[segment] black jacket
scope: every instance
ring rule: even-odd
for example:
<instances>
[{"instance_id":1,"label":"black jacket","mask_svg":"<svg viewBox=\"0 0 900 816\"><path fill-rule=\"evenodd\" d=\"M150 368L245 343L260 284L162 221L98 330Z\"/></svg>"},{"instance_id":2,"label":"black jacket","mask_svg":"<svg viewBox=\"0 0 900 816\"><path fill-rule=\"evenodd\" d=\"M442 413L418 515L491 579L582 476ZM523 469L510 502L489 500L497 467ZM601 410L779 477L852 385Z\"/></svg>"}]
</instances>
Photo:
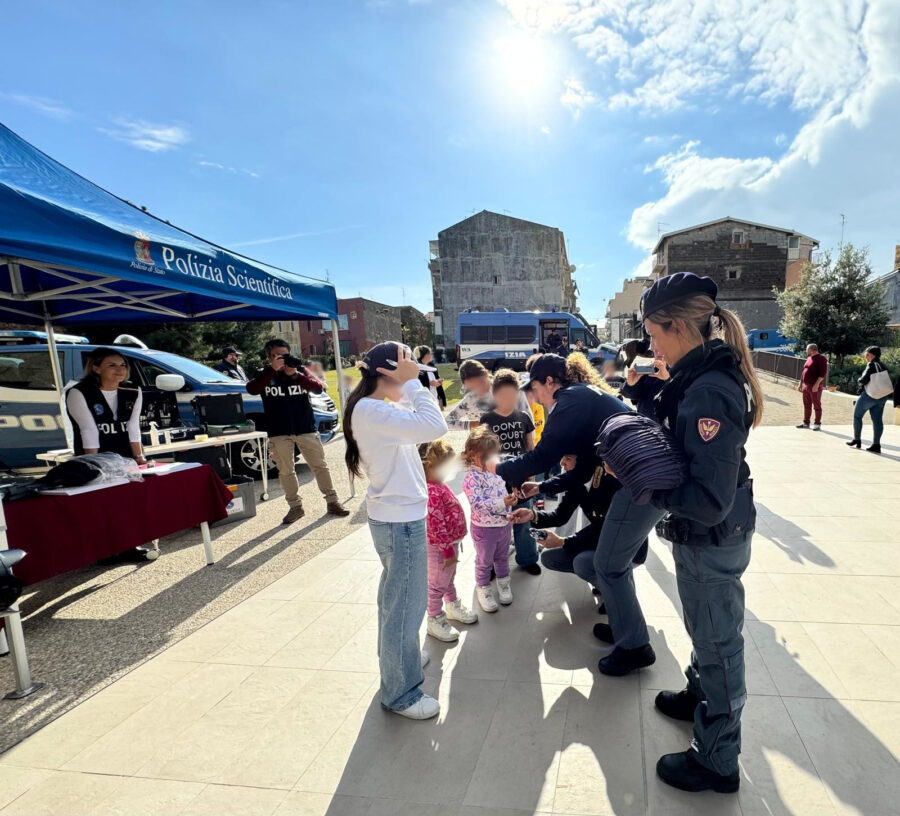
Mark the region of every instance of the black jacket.
<instances>
[{"instance_id":1,"label":"black jacket","mask_svg":"<svg viewBox=\"0 0 900 816\"><path fill-rule=\"evenodd\" d=\"M436 387L435 391L439 405L443 408L447 408L447 400L444 392L443 385ZM425 389L430 389L430 382L428 372L421 371L417 377Z\"/></svg>"},{"instance_id":2,"label":"black jacket","mask_svg":"<svg viewBox=\"0 0 900 816\"><path fill-rule=\"evenodd\" d=\"M563 455L576 454L579 458L579 466L575 469L586 481L590 474L585 475L585 463L593 463L593 452L600 426L609 416L631 410L622 401L592 385L577 383L558 390L555 395L556 405L546 418L544 428L540 440L533 450L498 465L496 472L509 484L519 486L534 474L544 473L559 462Z\"/></svg>"},{"instance_id":3,"label":"black jacket","mask_svg":"<svg viewBox=\"0 0 900 816\"><path fill-rule=\"evenodd\" d=\"M655 398L662 388L665 381L661 380L654 376L644 375L633 385L624 384L620 391L621 395L632 401L637 412L646 416L655 417Z\"/></svg>"},{"instance_id":4,"label":"black jacket","mask_svg":"<svg viewBox=\"0 0 900 816\"><path fill-rule=\"evenodd\" d=\"M538 528L558 527L570 519L573 514L580 506L588 520L588 524L564 539L563 548L569 558L573 558L580 553L595 549L598 543L604 520L613 497L620 487L619 481L603 472L602 466L598 466L595 470L590 486L586 487L581 476L573 470L552 478L541 483L540 491L548 495L555 495L564 491L564 496L555 510L551 512L538 511L532 526Z\"/></svg>"},{"instance_id":5,"label":"black jacket","mask_svg":"<svg viewBox=\"0 0 900 816\"><path fill-rule=\"evenodd\" d=\"M218 371L224 374L228 377L242 383L248 382L248 378L242 367L238 364L232 365L225 360L222 360L213 366L214 370Z\"/></svg>"},{"instance_id":6,"label":"black jacket","mask_svg":"<svg viewBox=\"0 0 900 816\"><path fill-rule=\"evenodd\" d=\"M673 490L654 493L652 501L657 507L669 511L674 518L691 522L692 533L699 537L714 535L719 543L733 536L741 536L755 527L755 512L749 480L750 473L744 448L754 416L751 392L740 370L737 352L720 340L714 340L689 353L670 369L671 378L665 383L656 400L657 417L663 426L671 431L682 447L688 462L688 476L681 486Z\"/></svg>"},{"instance_id":7,"label":"black jacket","mask_svg":"<svg viewBox=\"0 0 900 816\"><path fill-rule=\"evenodd\" d=\"M246 390L251 394L262 396L266 428L269 437L315 433L317 429L309 395L322 393L325 384L307 372L305 368L299 370L295 375L291 376L280 370L277 372L267 366L246 384Z\"/></svg>"},{"instance_id":8,"label":"black jacket","mask_svg":"<svg viewBox=\"0 0 900 816\"><path fill-rule=\"evenodd\" d=\"M867 363L861 375L858 379L858 389L857 393L861 395L861 394L865 393L865 388L874 373L887 369L886 367L880 360L874 359Z\"/></svg>"}]
</instances>

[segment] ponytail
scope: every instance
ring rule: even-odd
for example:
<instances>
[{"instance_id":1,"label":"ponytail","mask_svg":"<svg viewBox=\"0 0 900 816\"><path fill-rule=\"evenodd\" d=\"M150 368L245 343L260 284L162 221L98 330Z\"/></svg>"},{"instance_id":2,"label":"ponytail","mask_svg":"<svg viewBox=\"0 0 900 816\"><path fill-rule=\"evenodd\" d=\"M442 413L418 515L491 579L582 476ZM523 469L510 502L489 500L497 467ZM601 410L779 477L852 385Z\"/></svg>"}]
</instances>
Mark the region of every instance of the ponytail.
<instances>
[{"instance_id":1,"label":"ponytail","mask_svg":"<svg viewBox=\"0 0 900 816\"><path fill-rule=\"evenodd\" d=\"M359 449L352 430L352 412L359 401L373 393L377 386L377 378L365 376L364 371L362 378L348 397L344 411L342 424L346 447L345 456L345 462L351 478L363 476L361 469Z\"/></svg>"},{"instance_id":2,"label":"ponytail","mask_svg":"<svg viewBox=\"0 0 900 816\"><path fill-rule=\"evenodd\" d=\"M764 398L761 386L753 365L751 352L746 339L746 333L742 322L736 313L727 308L718 307L718 317L722 330L723 340L739 353L741 371L751 390L754 407L754 413L753 428L760 424L763 414Z\"/></svg>"},{"instance_id":3,"label":"ponytail","mask_svg":"<svg viewBox=\"0 0 900 816\"><path fill-rule=\"evenodd\" d=\"M697 295L671 304L654 312L648 319L663 326L666 330L670 330L673 320L682 320L686 330L701 343L705 343L720 333L724 342L733 348L740 360L741 372L750 388L753 401L754 413L753 427L757 426L763 417L764 396L752 362L752 356L746 340L745 330L739 316L729 309L717 306L713 299L707 295Z\"/></svg>"}]
</instances>

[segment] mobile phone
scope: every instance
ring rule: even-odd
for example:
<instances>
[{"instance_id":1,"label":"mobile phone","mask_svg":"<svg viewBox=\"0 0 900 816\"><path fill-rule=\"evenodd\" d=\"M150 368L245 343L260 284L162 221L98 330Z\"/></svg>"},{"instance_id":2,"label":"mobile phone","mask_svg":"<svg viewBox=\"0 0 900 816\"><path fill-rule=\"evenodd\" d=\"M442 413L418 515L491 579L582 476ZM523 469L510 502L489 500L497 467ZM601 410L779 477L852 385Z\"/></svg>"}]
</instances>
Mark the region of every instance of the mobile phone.
<instances>
[{"instance_id":1,"label":"mobile phone","mask_svg":"<svg viewBox=\"0 0 900 816\"><path fill-rule=\"evenodd\" d=\"M548 534L546 530L536 529L531 529L529 532L532 537L538 541L542 541L546 540Z\"/></svg>"},{"instance_id":2,"label":"mobile phone","mask_svg":"<svg viewBox=\"0 0 900 816\"><path fill-rule=\"evenodd\" d=\"M654 374L657 372L657 368L651 364L645 365L635 365L633 370L638 374L646 375L650 374Z\"/></svg>"}]
</instances>

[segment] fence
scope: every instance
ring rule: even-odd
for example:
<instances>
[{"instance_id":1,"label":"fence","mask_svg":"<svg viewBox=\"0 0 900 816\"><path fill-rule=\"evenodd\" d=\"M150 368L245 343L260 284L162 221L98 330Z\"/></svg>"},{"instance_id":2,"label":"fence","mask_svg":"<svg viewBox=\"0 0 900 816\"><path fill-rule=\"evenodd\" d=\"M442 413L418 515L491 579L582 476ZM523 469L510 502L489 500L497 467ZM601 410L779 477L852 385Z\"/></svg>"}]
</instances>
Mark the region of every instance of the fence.
<instances>
[{"instance_id":1,"label":"fence","mask_svg":"<svg viewBox=\"0 0 900 816\"><path fill-rule=\"evenodd\" d=\"M759 370L769 372L775 375L799 382L806 358L796 357L764 351L751 351L754 367Z\"/></svg>"}]
</instances>

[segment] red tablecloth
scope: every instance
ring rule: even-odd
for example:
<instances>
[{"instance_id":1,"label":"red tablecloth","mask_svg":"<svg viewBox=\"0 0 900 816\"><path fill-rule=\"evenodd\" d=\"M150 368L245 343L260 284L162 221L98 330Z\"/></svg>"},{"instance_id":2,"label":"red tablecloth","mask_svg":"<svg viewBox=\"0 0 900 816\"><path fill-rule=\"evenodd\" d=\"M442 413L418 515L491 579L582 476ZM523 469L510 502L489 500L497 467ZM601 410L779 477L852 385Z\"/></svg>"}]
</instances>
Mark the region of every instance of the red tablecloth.
<instances>
[{"instance_id":1,"label":"red tablecloth","mask_svg":"<svg viewBox=\"0 0 900 816\"><path fill-rule=\"evenodd\" d=\"M71 496L45 496L11 502L4 505L8 529L9 548L22 548L28 554L15 568L15 574L28 585L92 563L204 522L213 522L227 517L226 506L234 497L210 466L203 466L147 477L141 482L135 482Z\"/></svg>"}]
</instances>

